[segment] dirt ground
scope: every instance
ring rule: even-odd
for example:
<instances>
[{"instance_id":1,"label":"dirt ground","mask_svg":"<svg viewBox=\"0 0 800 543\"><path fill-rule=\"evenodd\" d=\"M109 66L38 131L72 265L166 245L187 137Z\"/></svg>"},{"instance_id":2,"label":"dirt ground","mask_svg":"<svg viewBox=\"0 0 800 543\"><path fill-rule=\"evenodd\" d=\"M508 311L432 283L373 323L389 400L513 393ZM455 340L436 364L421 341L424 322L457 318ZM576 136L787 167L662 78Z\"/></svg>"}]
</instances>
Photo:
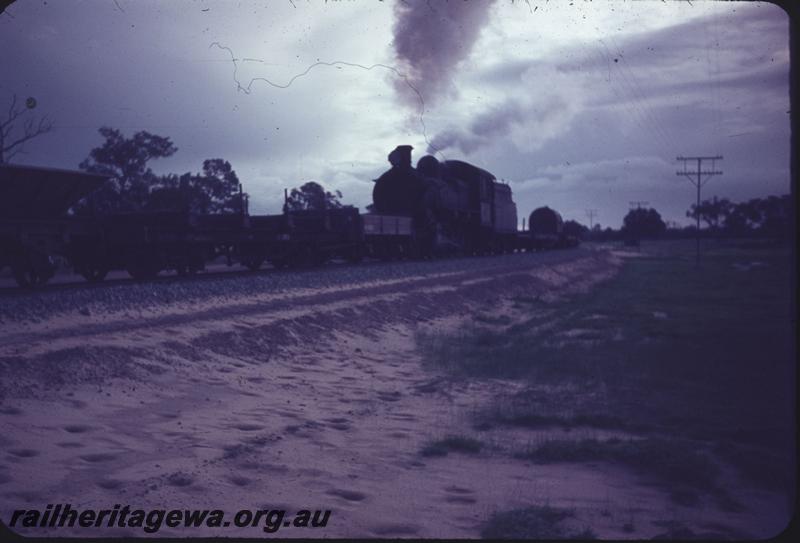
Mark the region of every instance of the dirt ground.
<instances>
[{"instance_id":1,"label":"dirt ground","mask_svg":"<svg viewBox=\"0 0 800 543\"><path fill-rule=\"evenodd\" d=\"M666 530L649 521L693 525L763 525L766 535L783 521L773 495L752 493L748 512L734 515L700 505L685 509L671 502L663 490L643 483L622 467L602 463L537 465L499 452L512 444L545 438L563 429L537 433L513 428L492 429L481 437L491 445L479 454L419 455L425 444L450 434L474 434L472 414L523 385L504 379L455 379L424 364L414 339L420 331L453 329L477 310L508 312L505 300L521 295L557 299L588 288L615 275L627 255L581 250L560 263L520 268L512 264L491 274L469 270L334 287L169 304L153 310L108 312L93 310L79 319L57 315L34 323L7 323L0 332L0 358L4 365L0 409L0 513L6 523L15 509L44 508L47 504L70 503L73 508L108 509L119 503L142 509L223 509L228 515L240 509L332 510L327 527L313 530L288 527L274 534L283 537L373 537L474 538L492 513L536 504L574 508L577 526L588 526L600 538L651 537ZM266 536L260 528L161 528L157 536ZM28 535L87 536L86 529L35 529L18 529ZM139 528L97 528L90 535L143 536ZM600 429L575 428L571 436L607 437ZM630 521L643 528L632 535L623 528Z\"/></svg>"}]
</instances>

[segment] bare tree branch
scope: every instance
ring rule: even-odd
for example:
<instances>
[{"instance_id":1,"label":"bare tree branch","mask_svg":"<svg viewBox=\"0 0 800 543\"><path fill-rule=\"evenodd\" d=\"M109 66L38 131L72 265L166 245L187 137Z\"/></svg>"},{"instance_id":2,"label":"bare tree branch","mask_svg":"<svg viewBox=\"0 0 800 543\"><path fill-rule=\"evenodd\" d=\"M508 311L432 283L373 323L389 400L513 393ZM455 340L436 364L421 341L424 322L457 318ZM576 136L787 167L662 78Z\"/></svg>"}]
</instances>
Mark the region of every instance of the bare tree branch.
<instances>
[{"instance_id":1,"label":"bare tree branch","mask_svg":"<svg viewBox=\"0 0 800 543\"><path fill-rule=\"evenodd\" d=\"M32 115L23 121L21 128L21 134L13 142L10 138L15 126L19 126L21 117L28 112L26 108L17 105L17 97L15 93L12 97L7 116L6 121L0 121L0 164L4 163L21 152L25 143L41 135L51 131L53 127L53 123L45 116L38 119L38 124L36 117Z\"/></svg>"},{"instance_id":2,"label":"bare tree branch","mask_svg":"<svg viewBox=\"0 0 800 543\"><path fill-rule=\"evenodd\" d=\"M13 122L14 117L11 116L14 114L15 109L17 97L15 93L12 97L12 101L9 108L8 119L8 123Z\"/></svg>"},{"instance_id":3,"label":"bare tree branch","mask_svg":"<svg viewBox=\"0 0 800 543\"><path fill-rule=\"evenodd\" d=\"M5 158L6 162L10 162L13 157L22 152L22 148L17 148L17 149L7 154Z\"/></svg>"}]
</instances>

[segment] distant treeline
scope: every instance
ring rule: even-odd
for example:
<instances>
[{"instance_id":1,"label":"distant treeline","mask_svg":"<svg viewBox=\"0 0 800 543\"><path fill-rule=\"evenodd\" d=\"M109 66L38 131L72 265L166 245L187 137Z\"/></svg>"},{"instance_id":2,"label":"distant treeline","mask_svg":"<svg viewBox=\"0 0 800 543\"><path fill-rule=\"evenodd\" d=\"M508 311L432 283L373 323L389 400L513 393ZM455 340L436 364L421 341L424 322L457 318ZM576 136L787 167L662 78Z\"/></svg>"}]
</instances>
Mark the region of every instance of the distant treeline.
<instances>
[{"instance_id":1,"label":"distant treeline","mask_svg":"<svg viewBox=\"0 0 800 543\"><path fill-rule=\"evenodd\" d=\"M700 237L756 237L780 240L791 238L793 204L789 195L750 199L744 202L734 203L727 199L713 198L691 206L685 215L696 220L698 216L701 222ZM630 211L625 217L621 228L615 229L597 224L591 229L573 220L566 221L564 225L565 233L586 240L606 241L631 239L660 238L676 239L696 237L698 233L696 225L682 226L666 224L654 208L637 208Z\"/></svg>"}]
</instances>

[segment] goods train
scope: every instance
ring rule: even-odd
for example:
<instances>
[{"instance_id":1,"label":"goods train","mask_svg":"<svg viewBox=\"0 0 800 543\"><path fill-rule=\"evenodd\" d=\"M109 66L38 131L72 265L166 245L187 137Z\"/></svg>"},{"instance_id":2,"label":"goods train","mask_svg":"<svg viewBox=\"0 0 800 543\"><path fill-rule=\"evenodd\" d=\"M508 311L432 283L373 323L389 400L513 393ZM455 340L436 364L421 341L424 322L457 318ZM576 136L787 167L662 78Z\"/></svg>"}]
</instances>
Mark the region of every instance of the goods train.
<instances>
[{"instance_id":1,"label":"goods train","mask_svg":"<svg viewBox=\"0 0 800 543\"><path fill-rule=\"evenodd\" d=\"M109 180L105 176L66 170L0 164L0 270L9 266L19 286L34 287L45 283L54 275L56 258L65 261L89 282L102 281L110 270L126 270L134 279L148 279L167 269L182 275L193 274L213 259L224 257L229 265L237 262L254 271L267 262L278 268L318 265L334 258L357 262L363 259L427 258L451 254L474 255L565 247L577 244L577 240L564 237L561 216L546 206L533 211L529 218L530 229L520 232L517 227L517 212L510 187L485 170L459 160L440 161L428 154L412 167L411 146L401 145L388 155L391 168L375 180L372 209L363 215L353 206L297 211L285 210L279 215L250 215L243 195L239 214L195 214L187 212L143 212L75 217L67 210Z\"/></svg>"}]
</instances>

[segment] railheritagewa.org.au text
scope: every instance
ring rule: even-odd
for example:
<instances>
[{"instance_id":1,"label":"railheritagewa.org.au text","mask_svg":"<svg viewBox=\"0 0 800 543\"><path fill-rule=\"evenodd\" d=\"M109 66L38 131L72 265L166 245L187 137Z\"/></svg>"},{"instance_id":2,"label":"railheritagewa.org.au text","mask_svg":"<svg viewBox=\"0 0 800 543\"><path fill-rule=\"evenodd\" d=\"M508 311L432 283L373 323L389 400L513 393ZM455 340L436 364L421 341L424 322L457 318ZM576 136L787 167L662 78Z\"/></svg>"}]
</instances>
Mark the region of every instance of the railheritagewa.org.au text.
<instances>
[{"instance_id":1,"label":"railheritagewa.org.au text","mask_svg":"<svg viewBox=\"0 0 800 543\"><path fill-rule=\"evenodd\" d=\"M77 509L68 504L48 504L45 509L19 509L14 511L8 523L9 528L85 528L89 530L93 528L130 528L141 529L147 533L156 533L164 527L173 528L260 528L263 532L272 533L284 528L325 528L331 517L331 510L300 510L290 513L284 510L258 509L260 510L242 509L231 515L219 509L146 509L134 508L129 505L115 504L111 509Z\"/></svg>"}]
</instances>

